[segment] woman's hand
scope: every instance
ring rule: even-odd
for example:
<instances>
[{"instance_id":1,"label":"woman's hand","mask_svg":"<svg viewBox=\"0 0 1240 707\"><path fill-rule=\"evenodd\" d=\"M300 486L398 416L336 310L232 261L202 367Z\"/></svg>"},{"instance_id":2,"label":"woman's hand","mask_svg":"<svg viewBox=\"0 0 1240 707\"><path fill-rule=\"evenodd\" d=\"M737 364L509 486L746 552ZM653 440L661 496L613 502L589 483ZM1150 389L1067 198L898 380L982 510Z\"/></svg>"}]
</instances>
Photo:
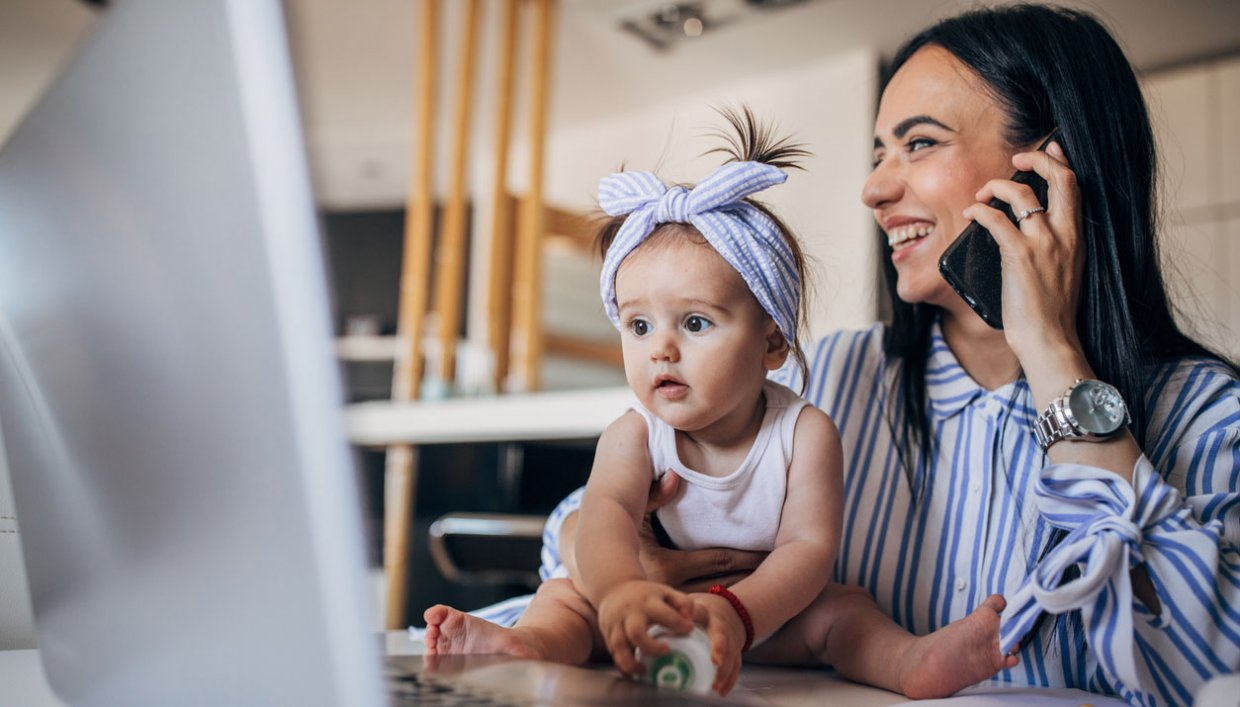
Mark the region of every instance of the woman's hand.
<instances>
[{"instance_id":1,"label":"woman's hand","mask_svg":"<svg viewBox=\"0 0 1240 707\"><path fill-rule=\"evenodd\" d=\"M694 605L694 622L703 626L711 644L711 661L716 667L716 676L711 688L725 697L736 684L742 660L741 654L746 640L746 629L737 612L728 600L716 594L698 593L691 595Z\"/></svg>"},{"instance_id":2,"label":"woman's hand","mask_svg":"<svg viewBox=\"0 0 1240 707\"><path fill-rule=\"evenodd\" d=\"M660 546L654 534L651 518L653 511L673 500L679 491L680 477L674 474L664 474L661 479L652 483L645 516L639 528L639 559L648 579L679 588L683 591L702 591L714 584L731 585L751 573L765 558L767 553L736 550L723 548L692 551L680 551ZM575 559L575 544L578 515L575 511L566 517L561 526L558 547L561 560L574 581L581 582Z\"/></svg>"},{"instance_id":3,"label":"woman's hand","mask_svg":"<svg viewBox=\"0 0 1240 707\"><path fill-rule=\"evenodd\" d=\"M644 674L645 668L633 655L637 648L650 655L661 655L668 650L667 644L650 637L649 630L654 625L661 625L678 634L687 634L692 628L694 602L686 595L659 583L642 580L623 582L608 592L599 604L598 619L600 632L617 668L624 674L638 676Z\"/></svg>"},{"instance_id":4,"label":"woman's hand","mask_svg":"<svg viewBox=\"0 0 1240 707\"><path fill-rule=\"evenodd\" d=\"M1015 155L1011 161L1018 170L1032 170L1045 179L1048 185L1045 211L1030 214L1014 226L1001 211L987 206L992 197L1007 202L1015 214L1041 207L1031 187L1009 180L991 180L976 195L980 203L968 207L963 213L987 228L997 240L1002 256L1003 288L1002 293L1004 330L1007 342L1032 380L1041 372L1077 368L1084 362L1076 329L1076 318L1085 259L1080 210L1080 194L1076 177L1058 143L1053 141L1044 152L1026 152Z\"/></svg>"},{"instance_id":5,"label":"woman's hand","mask_svg":"<svg viewBox=\"0 0 1240 707\"><path fill-rule=\"evenodd\" d=\"M669 549L659 545L654 533L651 513L674 499L680 490L681 477L668 472L652 485L645 516L639 529L639 547L640 561L648 579L689 591L701 591L714 584L731 584L753 571L765 558L768 553L719 548L690 551Z\"/></svg>"}]
</instances>

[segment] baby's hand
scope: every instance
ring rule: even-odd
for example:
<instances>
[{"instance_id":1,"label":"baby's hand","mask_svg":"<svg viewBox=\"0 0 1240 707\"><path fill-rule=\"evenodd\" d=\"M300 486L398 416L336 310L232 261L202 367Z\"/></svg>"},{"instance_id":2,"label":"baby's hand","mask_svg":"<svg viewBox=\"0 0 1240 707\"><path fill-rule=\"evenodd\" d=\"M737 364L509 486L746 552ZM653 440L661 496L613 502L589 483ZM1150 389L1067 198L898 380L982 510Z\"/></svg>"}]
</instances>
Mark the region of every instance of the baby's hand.
<instances>
[{"instance_id":1,"label":"baby's hand","mask_svg":"<svg viewBox=\"0 0 1240 707\"><path fill-rule=\"evenodd\" d=\"M697 593L692 595L694 602L694 621L703 626L711 642L711 661L716 667L716 674L712 689L725 697L735 685L739 675L742 649L746 640L746 629L738 614L728 600L715 594Z\"/></svg>"},{"instance_id":2,"label":"baby's hand","mask_svg":"<svg viewBox=\"0 0 1240 707\"><path fill-rule=\"evenodd\" d=\"M648 636L651 625L659 624L678 634L688 633L692 628L693 601L686 595L662 584L643 580L634 580L618 585L603 598L598 607L598 620L601 634L617 668L627 675L638 676L644 673L644 668L634 655L637 648L650 655L661 655L667 651L667 644Z\"/></svg>"}]
</instances>

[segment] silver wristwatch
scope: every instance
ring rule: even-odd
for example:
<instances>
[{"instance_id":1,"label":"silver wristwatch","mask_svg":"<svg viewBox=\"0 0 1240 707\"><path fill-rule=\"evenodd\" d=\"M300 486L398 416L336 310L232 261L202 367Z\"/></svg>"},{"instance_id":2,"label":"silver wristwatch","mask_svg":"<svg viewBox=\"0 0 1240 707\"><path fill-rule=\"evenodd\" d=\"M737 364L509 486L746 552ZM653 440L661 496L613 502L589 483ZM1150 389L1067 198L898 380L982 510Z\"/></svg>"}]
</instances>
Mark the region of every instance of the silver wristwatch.
<instances>
[{"instance_id":1,"label":"silver wristwatch","mask_svg":"<svg viewBox=\"0 0 1240 707\"><path fill-rule=\"evenodd\" d=\"M1118 390L1112 386L1097 380L1077 379L1062 396L1052 401L1044 413L1038 417L1033 429L1036 440L1044 451L1057 441L1064 439L1079 439L1087 441L1100 441L1110 437L1131 423L1127 407Z\"/></svg>"}]
</instances>

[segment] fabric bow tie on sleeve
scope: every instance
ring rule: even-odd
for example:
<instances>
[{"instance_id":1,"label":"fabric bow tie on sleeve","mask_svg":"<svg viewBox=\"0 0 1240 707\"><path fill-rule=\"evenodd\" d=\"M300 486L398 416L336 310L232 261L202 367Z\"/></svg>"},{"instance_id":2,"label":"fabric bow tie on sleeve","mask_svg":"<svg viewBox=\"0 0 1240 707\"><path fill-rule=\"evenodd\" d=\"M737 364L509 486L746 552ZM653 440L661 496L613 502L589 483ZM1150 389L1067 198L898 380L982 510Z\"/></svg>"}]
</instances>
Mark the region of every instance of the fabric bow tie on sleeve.
<instances>
[{"instance_id":1,"label":"fabric bow tie on sleeve","mask_svg":"<svg viewBox=\"0 0 1240 707\"><path fill-rule=\"evenodd\" d=\"M663 223L684 223L693 226L706 240L741 276L763 309L770 314L787 340L794 342L800 287L800 278L791 248L772 219L756 207L744 201L746 197L786 180L786 173L770 165L754 162L737 162L724 165L691 189L666 185L656 176L647 172L622 172L602 178L599 187L599 204L611 216L627 215L605 256L600 282L601 295L607 315L617 328L621 328L615 289L616 274L622 261Z\"/></svg>"},{"instance_id":2,"label":"fabric bow tie on sleeve","mask_svg":"<svg viewBox=\"0 0 1240 707\"><path fill-rule=\"evenodd\" d=\"M1177 491L1169 484L1156 482L1157 473L1144 455L1135 466L1131 484L1102 469L1078 464L1052 464L1044 469L1034 489L1038 509L1049 523L1071 532L1045 555L1020 589L1010 595L1002 618L1000 648L1006 654L1018 649L1043 612L1056 614L1080 609L1089 645L1110 647L1096 652L1107 671L1128 686L1153 684L1157 677L1145 673L1136 653L1143 644L1134 621L1134 597L1130 572L1145 561L1171 561L1180 566L1184 558L1208 557L1215 541L1200 533L1168 534L1193 522ZM1164 607L1164 613L1186 626L1208 626L1209 616L1195 615L1192 606ZM1080 570L1079 577L1063 582L1066 571L1075 564ZM1162 528L1162 537L1147 542L1146 535L1154 528ZM1151 614L1140 621L1167 621ZM1211 521L1221 534L1221 521ZM1202 567L1202 573L1216 571Z\"/></svg>"}]
</instances>

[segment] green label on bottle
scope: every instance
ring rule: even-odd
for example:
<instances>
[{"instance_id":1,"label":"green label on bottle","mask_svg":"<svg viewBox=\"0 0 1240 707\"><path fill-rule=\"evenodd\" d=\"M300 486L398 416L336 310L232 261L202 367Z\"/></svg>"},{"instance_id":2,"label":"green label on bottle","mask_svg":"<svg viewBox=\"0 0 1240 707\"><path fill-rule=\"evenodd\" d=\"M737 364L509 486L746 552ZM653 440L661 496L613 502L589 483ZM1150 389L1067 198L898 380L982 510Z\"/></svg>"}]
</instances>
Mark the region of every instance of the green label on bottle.
<instances>
[{"instance_id":1,"label":"green label on bottle","mask_svg":"<svg viewBox=\"0 0 1240 707\"><path fill-rule=\"evenodd\" d=\"M678 651L670 651L669 653L653 658L650 663L647 675L648 682L659 687L681 689L687 689L693 682L693 667L691 661L682 653Z\"/></svg>"}]
</instances>

